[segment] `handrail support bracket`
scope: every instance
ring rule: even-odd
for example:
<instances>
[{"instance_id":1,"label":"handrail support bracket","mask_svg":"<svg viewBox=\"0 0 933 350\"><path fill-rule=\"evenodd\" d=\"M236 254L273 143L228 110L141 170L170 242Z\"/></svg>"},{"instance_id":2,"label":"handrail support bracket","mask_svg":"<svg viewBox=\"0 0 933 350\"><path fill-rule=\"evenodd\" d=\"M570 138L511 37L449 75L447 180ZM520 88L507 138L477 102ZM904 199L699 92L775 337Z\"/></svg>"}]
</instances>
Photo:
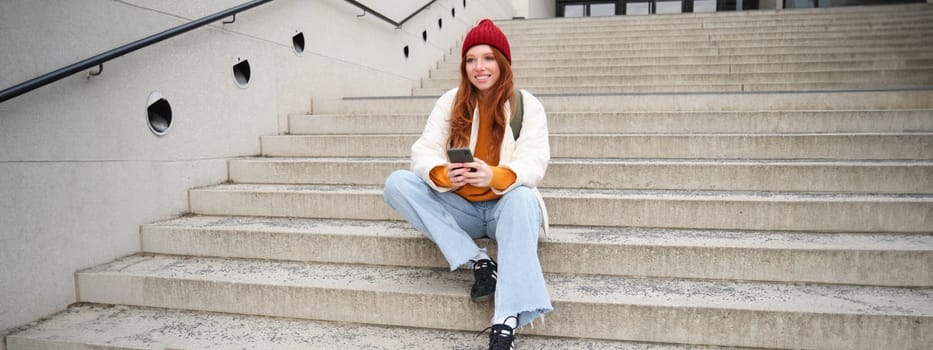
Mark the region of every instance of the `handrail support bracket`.
<instances>
[{"instance_id":1,"label":"handrail support bracket","mask_svg":"<svg viewBox=\"0 0 933 350\"><path fill-rule=\"evenodd\" d=\"M92 69L88 70L88 73L87 80L89 80L93 77L95 77L101 75L103 71L103 63L99 63L96 67L97 67L97 71L96 72Z\"/></svg>"}]
</instances>

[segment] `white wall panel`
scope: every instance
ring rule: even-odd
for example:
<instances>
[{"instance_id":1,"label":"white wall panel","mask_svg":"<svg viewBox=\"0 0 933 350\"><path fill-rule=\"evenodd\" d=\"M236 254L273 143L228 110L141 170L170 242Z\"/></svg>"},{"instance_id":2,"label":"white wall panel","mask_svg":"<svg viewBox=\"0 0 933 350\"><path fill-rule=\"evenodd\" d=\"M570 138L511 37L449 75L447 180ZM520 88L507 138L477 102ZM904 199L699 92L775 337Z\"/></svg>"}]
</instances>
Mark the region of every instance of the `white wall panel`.
<instances>
[{"instance_id":1,"label":"white wall panel","mask_svg":"<svg viewBox=\"0 0 933 350\"><path fill-rule=\"evenodd\" d=\"M187 189L227 181L226 161L233 157L258 155L260 136L287 132L287 115L308 112L314 99L338 99L347 96L408 95L439 59L459 59L459 44L468 29L483 18L512 18L515 9L507 2L468 1L465 9L461 0L440 0L399 29L370 15L358 17L361 11L342 0L278 0L237 15L235 24L216 23L106 63L101 76L88 79L83 72L0 104L0 331L44 317L75 301L73 272L139 251L138 225L179 215L188 210ZM98 53L238 4L247 0L208 0L204 1L110 0L13 0L0 2L0 89ZM148 130L145 107L150 92L159 91L172 105L173 124L168 134L159 138ZM238 58L250 60L252 78L246 89L235 86L231 68ZM423 5L422 0L374 2L394 18ZM293 53L291 36L303 31L306 43L303 55ZM401 48L408 45L411 57L405 58Z\"/></svg>"}]
</instances>

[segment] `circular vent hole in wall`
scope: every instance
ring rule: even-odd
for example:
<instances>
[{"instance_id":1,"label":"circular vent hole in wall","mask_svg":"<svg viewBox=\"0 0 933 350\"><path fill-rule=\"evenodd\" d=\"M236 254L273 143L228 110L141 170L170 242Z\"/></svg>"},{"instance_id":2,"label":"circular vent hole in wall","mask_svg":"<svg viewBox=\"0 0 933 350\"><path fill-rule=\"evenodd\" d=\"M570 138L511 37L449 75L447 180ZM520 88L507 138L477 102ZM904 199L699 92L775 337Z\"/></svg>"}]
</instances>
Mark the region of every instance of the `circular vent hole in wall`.
<instances>
[{"instance_id":1,"label":"circular vent hole in wall","mask_svg":"<svg viewBox=\"0 0 933 350\"><path fill-rule=\"evenodd\" d=\"M242 88L246 88L250 82L251 74L250 66L248 60L243 60L236 63L233 67L233 72L235 81L238 86Z\"/></svg>"},{"instance_id":2,"label":"circular vent hole in wall","mask_svg":"<svg viewBox=\"0 0 933 350\"><path fill-rule=\"evenodd\" d=\"M293 49L296 55L302 56L305 47L305 41L304 36L302 32L299 32L292 37Z\"/></svg>"},{"instance_id":3,"label":"circular vent hole in wall","mask_svg":"<svg viewBox=\"0 0 933 350\"><path fill-rule=\"evenodd\" d=\"M173 118L172 117L172 111L170 103L158 92L152 92L149 97L147 104L147 114L149 129L155 134L159 136L165 135L171 127Z\"/></svg>"}]
</instances>

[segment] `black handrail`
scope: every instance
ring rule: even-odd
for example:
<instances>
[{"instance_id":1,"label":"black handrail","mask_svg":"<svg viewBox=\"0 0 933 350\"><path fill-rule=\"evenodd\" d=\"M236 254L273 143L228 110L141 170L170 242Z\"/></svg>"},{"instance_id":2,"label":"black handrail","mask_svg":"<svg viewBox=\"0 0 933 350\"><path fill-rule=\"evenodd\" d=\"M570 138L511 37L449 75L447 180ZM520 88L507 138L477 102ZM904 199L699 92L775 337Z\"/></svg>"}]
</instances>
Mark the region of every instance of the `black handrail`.
<instances>
[{"instance_id":1,"label":"black handrail","mask_svg":"<svg viewBox=\"0 0 933 350\"><path fill-rule=\"evenodd\" d=\"M102 53L92 57L67 66L0 91L0 103L64 78L77 72L96 66L101 66L105 62L159 42L230 16L267 3L274 0L254 0L243 4L184 24Z\"/></svg>"},{"instance_id":2,"label":"black handrail","mask_svg":"<svg viewBox=\"0 0 933 350\"><path fill-rule=\"evenodd\" d=\"M374 10L359 2L354 0L344 0L350 3L363 10L364 14L369 13L393 25L397 28L399 28L405 23L413 17L432 5L432 4L438 0L435 0L430 1L419 9L415 11L407 17L400 22L397 22L387 17L379 12Z\"/></svg>"}]
</instances>

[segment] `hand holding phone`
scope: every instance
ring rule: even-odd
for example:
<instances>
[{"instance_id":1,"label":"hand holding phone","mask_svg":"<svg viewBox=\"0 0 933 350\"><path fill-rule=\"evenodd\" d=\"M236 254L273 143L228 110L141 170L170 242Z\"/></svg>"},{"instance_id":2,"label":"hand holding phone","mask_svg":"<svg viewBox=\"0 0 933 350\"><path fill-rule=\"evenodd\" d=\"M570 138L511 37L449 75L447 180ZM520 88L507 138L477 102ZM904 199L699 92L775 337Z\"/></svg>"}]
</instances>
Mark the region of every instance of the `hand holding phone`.
<instances>
[{"instance_id":1,"label":"hand holding phone","mask_svg":"<svg viewBox=\"0 0 933 350\"><path fill-rule=\"evenodd\" d=\"M469 148L452 148L447 150L448 158L450 163L466 163L473 162L474 160L472 153ZM477 170L471 167L470 172L474 172Z\"/></svg>"}]
</instances>

